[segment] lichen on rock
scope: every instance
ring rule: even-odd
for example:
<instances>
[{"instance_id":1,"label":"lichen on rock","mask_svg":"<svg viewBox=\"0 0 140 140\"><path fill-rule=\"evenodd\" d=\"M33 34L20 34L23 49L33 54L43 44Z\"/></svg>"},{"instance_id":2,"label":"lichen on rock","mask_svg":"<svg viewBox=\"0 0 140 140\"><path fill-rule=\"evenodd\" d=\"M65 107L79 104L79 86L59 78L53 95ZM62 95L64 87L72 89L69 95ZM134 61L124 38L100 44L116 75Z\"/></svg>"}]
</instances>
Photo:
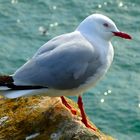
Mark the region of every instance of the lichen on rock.
<instances>
[{"instance_id":1,"label":"lichen on rock","mask_svg":"<svg viewBox=\"0 0 140 140\"><path fill-rule=\"evenodd\" d=\"M9 100L10 99L0 99L0 140L112 140L114 139L104 134L100 131L98 129L95 132L85 127L83 123L81 121L81 117L78 109L76 103L69 99L67 99L69 103L77 109L78 114L76 115L72 115L70 111L63 105L59 97L35 96L31 97L27 97Z\"/></svg>"}]
</instances>

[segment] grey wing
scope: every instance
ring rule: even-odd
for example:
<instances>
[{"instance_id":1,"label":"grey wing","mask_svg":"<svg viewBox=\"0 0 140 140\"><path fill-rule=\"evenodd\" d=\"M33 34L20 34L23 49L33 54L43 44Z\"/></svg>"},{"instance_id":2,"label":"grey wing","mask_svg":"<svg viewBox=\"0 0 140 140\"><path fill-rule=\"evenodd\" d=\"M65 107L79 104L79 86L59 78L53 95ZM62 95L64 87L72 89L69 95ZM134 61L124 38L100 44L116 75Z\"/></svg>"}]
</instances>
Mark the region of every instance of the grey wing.
<instances>
[{"instance_id":1,"label":"grey wing","mask_svg":"<svg viewBox=\"0 0 140 140\"><path fill-rule=\"evenodd\" d=\"M41 54L46 53L48 53L53 50L57 47L61 46L61 45L66 43L67 42L72 39L73 33L67 33L69 34L64 34L56 37L52 39L39 48L39 50L35 53L34 57L36 57ZM75 33L74 37L76 35Z\"/></svg>"},{"instance_id":2,"label":"grey wing","mask_svg":"<svg viewBox=\"0 0 140 140\"><path fill-rule=\"evenodd\" d=\"M76 34L70 34L63 37L63 35L61 39L59 38L55 40L55 43L53 41L53 46L52 48L47 50L47 47L43 47L38 51L34 57L19 69L13 76L16 85L31 85L46 86L51 88L60 89L68 89L75 88L79 86L85 82L89 77L95 75L99 67L101 62L98 58L98 54L92 45L83 37L79 34L74 33ZM55 48L54 45L55 44Z\"/></svg>"}]
</instances>

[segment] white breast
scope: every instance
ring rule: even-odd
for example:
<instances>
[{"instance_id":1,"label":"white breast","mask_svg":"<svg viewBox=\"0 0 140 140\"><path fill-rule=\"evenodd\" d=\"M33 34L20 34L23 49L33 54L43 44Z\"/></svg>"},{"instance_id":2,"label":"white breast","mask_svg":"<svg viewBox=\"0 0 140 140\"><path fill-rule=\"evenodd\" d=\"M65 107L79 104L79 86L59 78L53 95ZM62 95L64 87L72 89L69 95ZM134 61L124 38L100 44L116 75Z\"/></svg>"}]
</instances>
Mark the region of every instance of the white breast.
<instances>
[{"instance_id":1,"label":"white breast","mask_svg":"<svg viewBox=\"0 0 140 140\"><path fill-rule=\"evenodd\" d=\"M84 84L79 87L81 89L79 90L85 91L90 88L94 86L95 86L96 83L105 75L109 68L113 60L114 52L113 47L111 43L110 43L105 47L107 48L102 49L98 49L101 50L100 53L100 55L102 63L101 67L100 67L96 73L97 74L95 74L91 77L87 79L87 80Z\"/></svg>"}]
</instances>

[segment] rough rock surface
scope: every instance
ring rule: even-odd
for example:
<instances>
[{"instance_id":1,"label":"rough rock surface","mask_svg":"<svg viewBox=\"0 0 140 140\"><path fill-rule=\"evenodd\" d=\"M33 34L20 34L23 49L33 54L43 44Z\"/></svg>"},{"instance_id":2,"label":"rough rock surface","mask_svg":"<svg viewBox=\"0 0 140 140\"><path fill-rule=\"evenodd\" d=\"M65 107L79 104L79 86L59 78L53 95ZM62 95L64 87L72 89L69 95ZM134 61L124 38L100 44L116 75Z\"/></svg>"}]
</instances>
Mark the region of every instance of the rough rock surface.
<instances>
[{"instance_id":1,"label":"rough rock surface","mask_svg":"<svg viewBox=\"0 0 140 140\"><path fill-rule=\"evenodd\" d=\"M81 118L79 113L76 116L71 114L69 110L61 103L61 99L59 97L55 97L51 98L52 97L35 96L37 97L30 97L14 99L11 100L7 99L0 99L0 140L114 140L111 137L104 134L99 130L97 128L96 132L86 128L81 122ZM67 99L71 105L72 105L76 108L78 107L77 106L74 102L69 99ZM80 111L77 109L78 113Z\"/></svg>"}]
</instances>

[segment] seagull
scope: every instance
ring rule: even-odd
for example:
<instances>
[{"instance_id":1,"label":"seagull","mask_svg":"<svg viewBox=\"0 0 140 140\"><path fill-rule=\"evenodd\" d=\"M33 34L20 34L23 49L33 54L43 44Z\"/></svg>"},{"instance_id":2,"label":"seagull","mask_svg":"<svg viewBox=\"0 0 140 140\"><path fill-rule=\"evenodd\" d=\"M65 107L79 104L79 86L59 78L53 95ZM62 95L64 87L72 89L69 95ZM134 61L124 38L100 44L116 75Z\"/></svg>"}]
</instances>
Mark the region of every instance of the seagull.
<instances>
[{"instance_id":1,"label":"seagull","mask_svg":"<svg viewBox=\"0 0 140 140\"><path fill-rule=\"evenodd\" d=\"M81 120L86 127L96 131L96 130L88 121L84 110L82 98L82 94L89 89L95 86L98 81L105 75L109 68L113 60L114 52L113 47L110 41L113 36L120 37L126 39L131 39L131 36L126 33L119 31L114 22L109 18L101 14L92 14L83 20L73 32L67 33L53 38L39 48L32 58L19 68L14 74L10 75L0 75L0 94L8 98L16 98L24 96L40 95L44 95L54 97L61 97L62 103L70 110L72 114L76 115L76 111L66 100L64 96L78 96L78 107L79 107L82 119Z\"/></svg>"}]
</instances>

